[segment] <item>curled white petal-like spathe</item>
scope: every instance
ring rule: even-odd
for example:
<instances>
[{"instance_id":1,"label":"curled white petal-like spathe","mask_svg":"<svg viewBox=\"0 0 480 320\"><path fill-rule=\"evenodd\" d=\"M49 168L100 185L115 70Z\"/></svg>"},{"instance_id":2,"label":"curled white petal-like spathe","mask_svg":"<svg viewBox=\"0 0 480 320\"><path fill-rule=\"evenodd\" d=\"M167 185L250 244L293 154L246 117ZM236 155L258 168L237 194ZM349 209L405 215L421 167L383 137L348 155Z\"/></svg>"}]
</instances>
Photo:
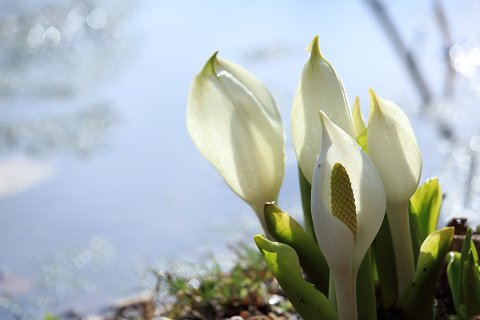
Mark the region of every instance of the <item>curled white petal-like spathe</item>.
<instances>
[{"instance_id":1,"label":"curled white petal-like spathe","mask_svg":"<svg viewBox=\"0 0 480 320\"><path fill-rule=\"evenodd\" d=\"M316 236L320 247L330 267L335 268L334 264L346 263L345 252L350 252L353 268L357 270L380 227L384 216L386 203L385 193L381 179L373 163L354 139L330 120L327 115L321 112L321 120L323 133L322 140L322 148L315 167L312 186L312 214ZM341 221L332 215L330 181L332 169L336 163L340 163L346 170L349 176L354 197L357 217L357 237L355 241L351 230Z\"/></svg>"},{"instance_id":2,"label":"curled white petal-like spathe","mask_svg":"<svg viewBox=\"0 0 480 320\"><path fill-rule=\"evenodd\" d=\"M234 192L256 209L263 208L263 203L276 199L283 180L285 163L284 134L280 115L277 107L271 95L261 82L248 72L234 63L219 59L215 53L208 61L203 69L194 79L189 96L187 114L187 128L193 141L202 154L215 168Z\"/></svg>"},{"instance_id":3,"label":"curled white petal-like spathe","mask_svg":"<svg viewBox=\"0 0 480 320\"><path fill-rule=\"evenodd\" d=\"M349 134L353 136L353 126L347 98L342 82L340 78L328 61L324 59L320 52L318 44L318 36L316 36L309 46L310 57L303 70L293 103L291 118L292 140L298 161L301 169L306 179L311 183L315 162L321 146L321 127L318 121L317 115L319 109L323 111L329 116L331 120Z\"/></svg>"},{"instance_id":4,"label":"curled white petal-like spathe","mask_svg":"<svg viewBox=\"0 0 480 320\"><path fill-rule=\"evenodd\" d=\"M388 202L395 203L402 203L409 200L415 191L418 185L421 173L422 162L421 155L411 124L403 110L393 102L380 98L370 89L370 95L372 107L368 127L367 137L368 151L369 155L375 164L381 176L386 192Z\"/></svg>"}]
</instances>

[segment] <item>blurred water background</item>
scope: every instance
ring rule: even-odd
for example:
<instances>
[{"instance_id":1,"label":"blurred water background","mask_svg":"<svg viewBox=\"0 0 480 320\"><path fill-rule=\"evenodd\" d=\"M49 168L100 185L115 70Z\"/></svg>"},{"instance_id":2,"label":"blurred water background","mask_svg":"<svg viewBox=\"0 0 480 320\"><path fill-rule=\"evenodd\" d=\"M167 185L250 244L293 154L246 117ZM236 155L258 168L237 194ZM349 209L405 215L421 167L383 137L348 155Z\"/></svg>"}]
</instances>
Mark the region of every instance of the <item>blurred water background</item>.
<instances>
[{"instance_id":1,"label":"blurred water background","mask_svg":"<svg viewBox=\"0 0 480 320\"><path fill-rule=\"evenodd\" d=\"M271 89L284 118L288 146L287 171L279 202L282 207L297 217L301 216L295 157L290 144L289 113L300 72L308 57L304 49L315 34L319 34L321 50L342 77L351 101L356 95L360 96L364 114L368 114L368 88L374 88L380 96L398 102L410 116L423 154L424 166L422 180L437 175L446 195L440 225L455 216L468 216L471 223L480 224L480 175L479 171L480 125L480 1L401 1L352 0L342 1L248 1L22 0L2 0L0 8L0 319L38 318L47 312L61 312L68 309L93 310L114 300L150 288L149 269L177 269L176 261L201 261L211 253L228 258L227 242L249 241L260 229L253 213L226 186L210 165L202 158L189 139L185 126L186 101L191 80L212 53L219 49L221 57L239 63L252 72Z\"/></svg>"}]
</instances>

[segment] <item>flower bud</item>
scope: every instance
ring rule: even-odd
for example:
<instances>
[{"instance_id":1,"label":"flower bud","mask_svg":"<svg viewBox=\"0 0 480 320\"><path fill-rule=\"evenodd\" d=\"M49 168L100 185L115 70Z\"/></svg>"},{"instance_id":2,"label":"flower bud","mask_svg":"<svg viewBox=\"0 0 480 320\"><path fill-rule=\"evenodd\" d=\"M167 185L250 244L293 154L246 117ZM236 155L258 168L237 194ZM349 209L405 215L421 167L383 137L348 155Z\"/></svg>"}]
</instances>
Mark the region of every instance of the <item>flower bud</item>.
<instances>
[{"instance_id":1,"label":"flower bud","mask_svg":"<svg viewBox=\"0 0 480 320\"><path fill-rule=\"evenodd\" d=\"M316 36L309 46L310 58L304 67L294 100L292 110L291 118L292 138L293 144L300 167L306 179L312 184L312 177L315 164L321 145L321 127L318 121L318 111L321 110L337 125L350 135L353 136L353 129L351 116L345 91L341 80L331 65L320 53L318 42L318 36Z\"/></svg>"},{"instance_id":2,"label":"flower bud","mask_svg":"<svg viewBox=\"0 0 480 320\"><path fill-rule=\"evenodd\" d=\"M263 206L265 202L273 201L277 199L284 175L285 165L285 143L282 123L279 111L271 95L261 82L241 67L233 63L218 59L216 52L208 61L201 72L194 79L188 100L187 119L187 126L190 136L201 153L216 169L231 189L254 209L263 225Z\"/></svg>"}]
</instances>

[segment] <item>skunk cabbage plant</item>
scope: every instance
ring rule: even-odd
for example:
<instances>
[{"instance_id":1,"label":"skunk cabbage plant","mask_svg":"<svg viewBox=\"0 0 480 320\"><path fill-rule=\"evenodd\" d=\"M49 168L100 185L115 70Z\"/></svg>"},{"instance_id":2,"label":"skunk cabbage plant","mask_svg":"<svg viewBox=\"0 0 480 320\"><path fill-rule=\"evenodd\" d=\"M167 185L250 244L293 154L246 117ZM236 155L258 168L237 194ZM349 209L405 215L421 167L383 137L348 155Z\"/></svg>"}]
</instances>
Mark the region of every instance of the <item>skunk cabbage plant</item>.
<instances>
[{"instance_id":1,"label":"skunk cabbage plant","mask_svg":"<svg viewBox=\"0 0 480 320\"><path fill-rule=\"evenodd\" d=\"M192 140L205 158L212 164L232 190L253 208L264 227L263 207L265 202L276 200L283 180L285 163L284 133L280 114L273 98L263 84L248 72L239 66L231 62L219 59L215 53L207 62L203 69L194 79L189 96L187 114L187 127Z\"/></svg>"},{"instance_id":2,"label":"skunk cabbage plant","mask_svg":"<svg viewBox=\"0 0 480 320\"><path fill-rule=\"evenodd\" d=\"M292 142L298 162L304 219L303 226L275 204L283 180L285 167L285 142L280 113L270 93L253 75L234 63L222 60L214 54L193 81L188 102L187 127L193 141L202 154L215 168L234 192L255 210L266 234L257 234L254 239L269 268L300 315L304 319L388 319L432 319L439 304L435 301L435 293L442 269L448 264L447 271L455 310L450 319L467 319L480 313L480 271L478 255L468 235L461 254L449 252L454 228L437 228L442 196L437 178L431 179L418 188L422 166L421 155L412 126L401 107L370 92L371 107L368 124L364 122L358 97L351 112L343 84L332 65L321 55L316 36L308 48L310 55L302 73L293 102L291 116Z\"/></svg>"}]
</instances>

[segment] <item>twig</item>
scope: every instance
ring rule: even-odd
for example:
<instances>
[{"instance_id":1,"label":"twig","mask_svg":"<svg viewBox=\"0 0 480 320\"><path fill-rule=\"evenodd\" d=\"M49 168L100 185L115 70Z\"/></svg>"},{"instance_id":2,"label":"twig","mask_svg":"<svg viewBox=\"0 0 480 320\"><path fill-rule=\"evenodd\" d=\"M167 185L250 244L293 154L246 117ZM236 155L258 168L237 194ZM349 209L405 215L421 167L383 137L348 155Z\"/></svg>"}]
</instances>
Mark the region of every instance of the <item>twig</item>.
<instances>
[{"instance_id":1,"label":"twig","mask_svg":"<svg viewBox=\"0 0 480 320\"><path fill-rule=\"evenodd\" d=\"M433 0L433 9L435 14L437 25L439 29L443 44L443 53L445 62L446 70L445 82L443 91L445 96L452 96L454 88L453 86L454 82L455 71L450 61L449 51L453 44L453 42L447 18L443 5L441 0Z\"/></svg>"},{"instance_id":2,"label":"twig","mask_svg":"<svg viewBox=\"0 0 480 320\"><path fill-rule=\"evenodd\" d=\"M422 105L422 109L427 109L432 99L432 95L431 90L420 71L420 70L413 55L407 48L391 18L385 8L381 0L365 0L370 7L385 31L389 39L399 55L399 56L405 64L409 74L417 89L423 103Z\"/></svg>"},{"instance_id":3,"label":"twig","mask_svg":"<svg viewBox=\"0 0 480 320\"><path fill-rule=\"evenodd\" d=\"M465 183L464 199L464 208L468 207L471 201L472 196L473 180L477 175L477 153L474 151L470 149L469 151L470 155L470 164L467 176L467 179Z\"/></svg>"}]
</instances>

